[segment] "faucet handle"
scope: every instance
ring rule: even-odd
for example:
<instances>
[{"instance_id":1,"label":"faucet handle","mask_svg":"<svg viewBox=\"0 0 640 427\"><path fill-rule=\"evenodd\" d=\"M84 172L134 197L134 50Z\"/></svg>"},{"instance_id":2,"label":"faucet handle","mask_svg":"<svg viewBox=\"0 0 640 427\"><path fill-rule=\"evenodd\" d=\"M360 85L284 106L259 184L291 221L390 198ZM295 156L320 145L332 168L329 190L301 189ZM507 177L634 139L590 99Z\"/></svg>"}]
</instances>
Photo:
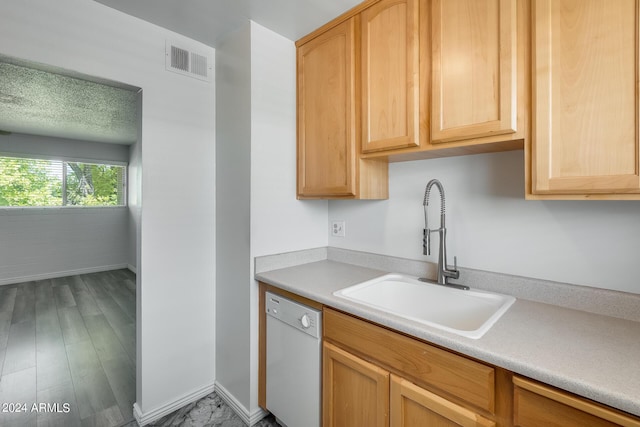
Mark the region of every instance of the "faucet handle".
<instances>
[{"instance_id":1,"label":"faucet handle","mask_svg":"<svg viewBox=\"0 0 640 427\"><path fill-rule=\"evenodd\" d=\"M457 268L457 258L458 257L454 256L454 266L453 270L450 270L447 265L444 268L445 272L444 273L446 277L454 279L459 279L460 273Z\"/></svg>"},{"instance_id":2,"label":"faucet handle","mask_svg":"<svg viewBox=\"0 0 640 427\"><path fill-rule=\"evenodd\" d=\"M431 234L431 230L427 228L423 229L423 255L430 255L430 244L431 240L430 236Z\"/></svg>"}]
</instances>

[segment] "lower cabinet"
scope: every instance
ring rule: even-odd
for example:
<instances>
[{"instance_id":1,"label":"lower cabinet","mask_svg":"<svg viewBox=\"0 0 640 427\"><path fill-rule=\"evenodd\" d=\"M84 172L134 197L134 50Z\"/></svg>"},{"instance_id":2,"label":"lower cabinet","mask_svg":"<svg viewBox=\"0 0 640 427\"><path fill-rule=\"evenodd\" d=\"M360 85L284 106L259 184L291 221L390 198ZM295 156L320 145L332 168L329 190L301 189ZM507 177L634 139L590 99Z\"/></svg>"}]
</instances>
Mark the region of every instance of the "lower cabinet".
<instances>
[{"instance_id":1,"label":"lower cabinet","mask_svg":"<svg viewBox=\"0 0 640 427\"><path fill-rule=\"evenodd\" d=\"M640 427L640 418L536 381L516 375L510 371L483 363L384 327L325 306L319 303L260 283L259 404L266 410L266 329L264 296L266 289L300 302L323 310L322 427L512 427L608 427L613 426Z\"/></svg>"},{"instance_id":2,"label":"lower cabinet","mask_svg":"<svg viewBox=\"0 0 640 427\"><path fill-rule=\"evenodd\" d=\"M495 390L497 374L494 368L341 312L325 307L323 311L323 427L375 426L380 427L417 427L428 426L499 427L506 424L497 420L509 419L508 408L497 401Z\"/></svg>"},{"instance_id":3,"label":"lower cabinet","mask_svg":"<svg viewBox=\"0 0 640 427\"><path fill-rule=\"evenodd\" d=\"M468 409L447 400L421 387L374 364L364 360L330 343L324 342L323 349L323 417L325 427L371 426L376 427L411 427L428 426L494 427L496 423Z\"/></svg>"},{"instance_id":4,"label":"lower cabinet","mask_svg":"<svg viewBox=\"0 0 640 427\"><path fill-rule=\"evenodd\" d=\"M531 380L514 376L513 380L514 386L514 425L520 427L536 427L540 426L557 427L611 427L615 426L640 427L639 419L603 406L571 394Z\"/></svg>"},{"instance_id":5,"label":"lower cabinet","mask_svg":"<svg viewBox=\"0 0 640 427\"><path fill-rule=\"evenodd\" d=\"M460 426L467 427L495 427L496 423L474 412L445 399L440 396L422 388L407 380L391 374L390 397L390 416L391 426L398 427L410 427L427 426L450 427Z\"/></svg>"},{"instance_id":6,"label":"lower cabinet","mask_svg":"<svg viewBox=\"0 0 640 427\"><path fill-rule=\"evenodd\" d=\"M333 345L325 342L323 348L323 423L324 427L357 426L384 427L389 425L388 417L389 409L389 373L383 369Z\"/></svg>"},{"instance_id":7,"label":"lower cabinet","mask_svg":"<svg viewBox=\"0 0 640 427\"><path fill-rule=\"evenodd\" d=\"M521 377L503 369L485 364L347 314L325 307L323 311L323 427L351 427L355 426L392 427L456 427L608 427L613 426L640 427L640 419L634 416L535 381Z\"/></svg>"}]
</instances>

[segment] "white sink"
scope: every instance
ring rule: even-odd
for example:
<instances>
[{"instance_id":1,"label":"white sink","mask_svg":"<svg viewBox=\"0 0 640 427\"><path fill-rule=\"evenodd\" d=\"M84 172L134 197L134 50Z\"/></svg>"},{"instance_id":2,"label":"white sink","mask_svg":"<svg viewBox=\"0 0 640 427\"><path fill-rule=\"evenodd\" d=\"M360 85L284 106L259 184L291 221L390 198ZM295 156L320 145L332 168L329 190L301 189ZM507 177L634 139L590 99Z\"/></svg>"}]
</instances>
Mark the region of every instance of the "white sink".
<instances>
[{"instance_id":1,"label":"white sink","mask_svg":"<svg viewBox=\"0 0 640 427\"><path fill-rule=\"evenodd\" d=\"M398 274L389 274L336 291L334 295L411 320L473 339L477 339L484 335L515 301L515 297L476 290L461 290L419 281L415 278Z\"/></svg>"}]
</instances>

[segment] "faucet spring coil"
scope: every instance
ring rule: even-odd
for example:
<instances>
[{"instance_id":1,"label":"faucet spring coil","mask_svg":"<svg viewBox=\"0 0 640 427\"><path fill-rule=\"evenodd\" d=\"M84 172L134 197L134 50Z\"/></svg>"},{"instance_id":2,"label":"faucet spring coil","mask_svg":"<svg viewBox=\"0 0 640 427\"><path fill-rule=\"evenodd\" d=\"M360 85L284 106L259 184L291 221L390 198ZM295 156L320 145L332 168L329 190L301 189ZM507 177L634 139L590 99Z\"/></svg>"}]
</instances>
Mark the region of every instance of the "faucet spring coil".
<instances>
[{"instance_id":1,"label":"faucet spring coil","mask_svg":"<svg viewBox=\"0 0 640 427\"><path fill-rule=\"evenodd\" d=\"M426 186L425 191L423 202L423 206L428 206L428 201L430 194L432 186L435 185L439 189L441 197L441 215L445 215L445 198L446 200L444 189L440 181L436 179L432 179Z\"/></svg>"}]
</instances>

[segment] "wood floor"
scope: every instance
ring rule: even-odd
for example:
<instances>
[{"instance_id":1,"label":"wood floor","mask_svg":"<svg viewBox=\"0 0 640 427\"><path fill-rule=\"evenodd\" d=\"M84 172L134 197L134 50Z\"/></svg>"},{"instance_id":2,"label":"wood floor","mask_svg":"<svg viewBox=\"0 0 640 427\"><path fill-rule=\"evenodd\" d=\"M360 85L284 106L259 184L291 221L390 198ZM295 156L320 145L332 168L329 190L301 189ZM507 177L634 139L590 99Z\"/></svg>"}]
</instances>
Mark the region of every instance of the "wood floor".
<instances>
[{"instance_id":1,"label":"wood floor","mask_svg":"<svg viewBox=\"0 0 640 427\"><path fill-rule=\"evenodd\" d=\"M0 426L65 426L119 426L133 418L132 407L135 400L135 276L128 270L112 271L0 286Z\"/></svg>"}]
</instances>

